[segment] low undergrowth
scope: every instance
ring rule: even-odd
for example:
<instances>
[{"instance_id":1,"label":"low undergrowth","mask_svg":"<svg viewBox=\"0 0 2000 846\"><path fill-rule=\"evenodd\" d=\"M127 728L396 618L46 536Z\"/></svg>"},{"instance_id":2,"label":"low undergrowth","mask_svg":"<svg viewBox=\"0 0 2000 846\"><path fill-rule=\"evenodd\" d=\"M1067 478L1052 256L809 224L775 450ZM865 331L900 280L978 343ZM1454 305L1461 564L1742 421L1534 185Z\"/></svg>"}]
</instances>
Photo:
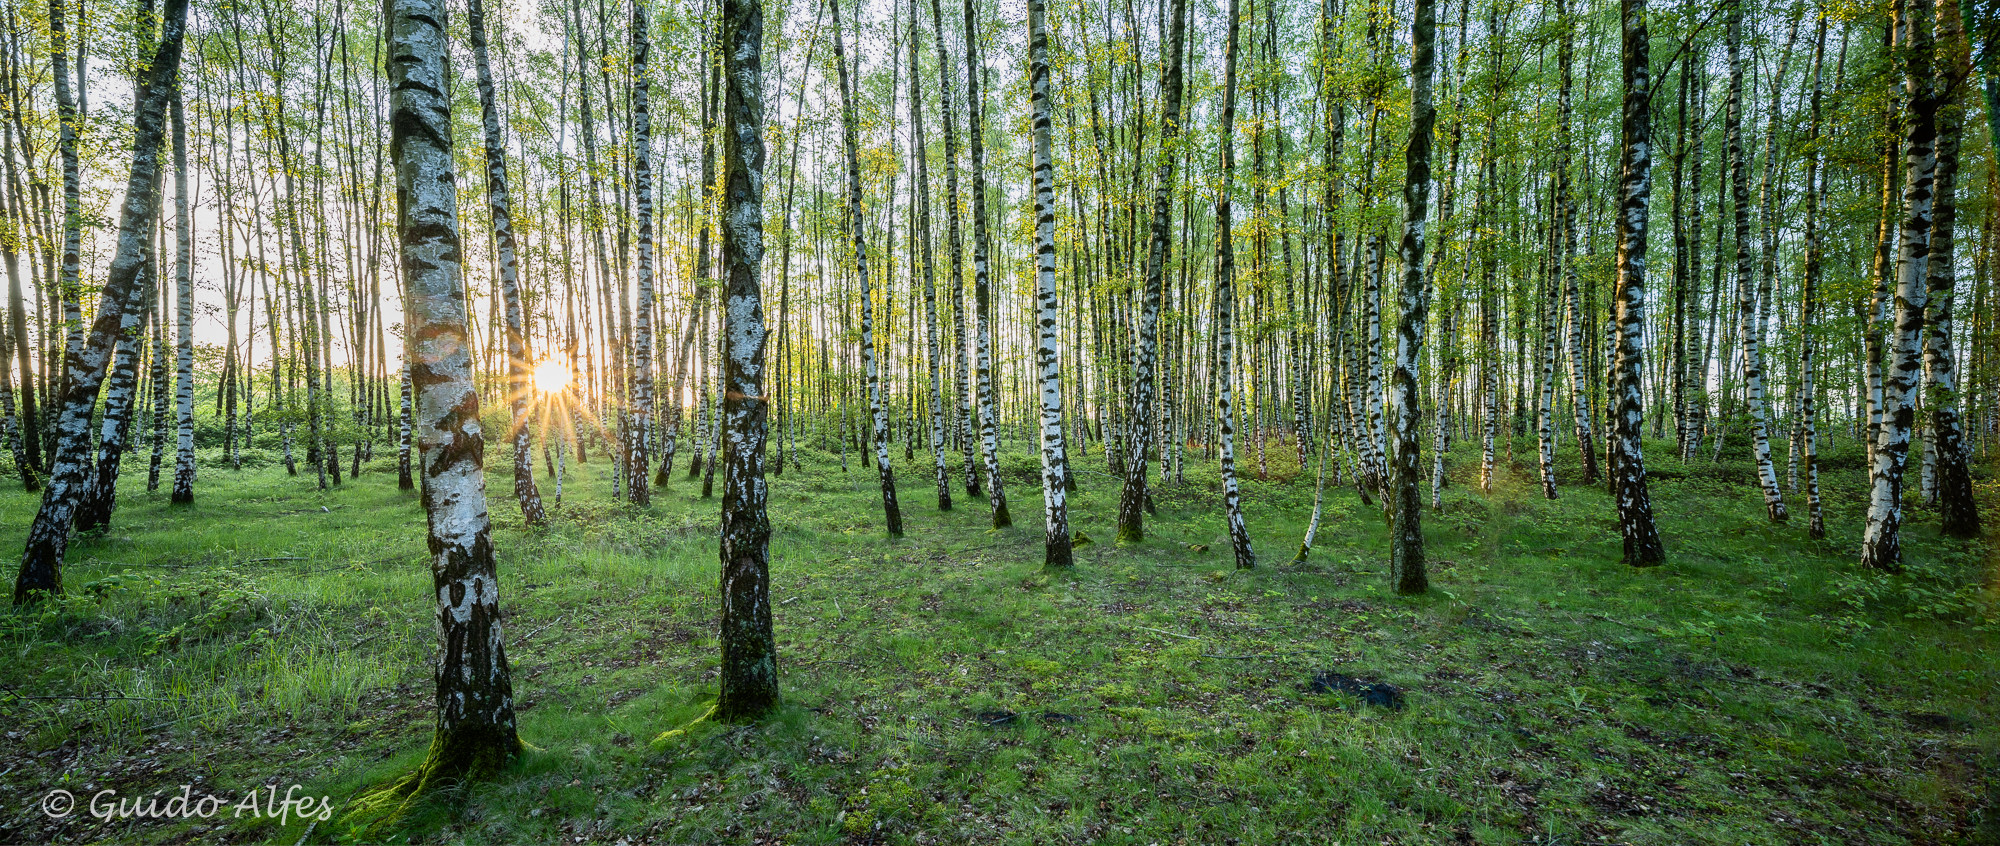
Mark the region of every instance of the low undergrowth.
<instances>
[{"instance_id":1,"label":"low undergrowth","mask_svg":"<svg viewBox=\"0 0 2000 846\"><path fill-rule=\"evenodd\" d=\"M325 494L269 463L203 470L195 508L173 508L130 473L112 530L72 544L65 600L0 614L0 840L549 842L1036 843L1975 843L2000 839L1993 544L1940 540L1933 516L1913 510L1905 575L1864 574L1855 565L1864 499L1854 472L1828 474L1828 541L1806 540L1800 501L1792 525L1771 525L1741 464L1660 460L1652 491L1671 564L1646 571L1623 567L1610 500L1565 457L1560 500L1541 499L1530 442L1504 463L1491 496L1473 488L1475 454L1458 452L1443 511L1425 515L1434 592L1404 599L1388 590L1382 514L1338 487L1311 558L1290 566L1312 499L1311 478L1273 441L1265 481L1247 448L1245 506L1263 566L1234 570L1209 463L1190 466L1187 485L1160 489L1143 544L1113 545L1117 479L1080 472L1072 525L1092 538L1071 573L1043 573L1033 457L1008 456L1015 529L990 531L984 497L966 496L954 458L954 511L938 513L924 455L899 467L907 537L885 539L874 475L822 454L772 480L773 586L785 707L768 722L738 727L708 721L717 664L715 507L678 471L647 510L611 502L605 464L574 465L552 527L527 532L498 472L489 484L524 757L512 768L381 813L358 801L421 765L430 739L434 624L421 514L386 460ZM295 784L334 801L328 819L219 814L209 819L97 819L83 804L106 789L123 798L192 789L227 797ZM0 494L0 547L18 548L36 500L14 489ZM1402 708L1382 708L1313 680L1325 673L1396 686ZM51 819L40 804L57 787L79 797L77 812ZM1097 453L1076 456L1079 470L1102 471Z\"/></svg>"}]
</instances>

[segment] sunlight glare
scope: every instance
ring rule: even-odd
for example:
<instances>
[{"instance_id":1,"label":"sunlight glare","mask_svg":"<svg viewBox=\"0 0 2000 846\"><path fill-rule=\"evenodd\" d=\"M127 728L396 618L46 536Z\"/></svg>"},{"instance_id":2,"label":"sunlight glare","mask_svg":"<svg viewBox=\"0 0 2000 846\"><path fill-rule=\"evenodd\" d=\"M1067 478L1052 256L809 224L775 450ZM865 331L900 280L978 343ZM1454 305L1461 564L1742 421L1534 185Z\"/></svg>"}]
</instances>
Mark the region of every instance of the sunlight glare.
<instances>
[{"instance_id":1,"label":"sunlight glare","mask_svg":"<svg viewBox=\"0 0 2000 846\"><path fill-rule=\"evenodd\" d=\"M568 386L572 378L571 371L564 363L556 359L546 359L536 365L533 372L533 379L536 389L543 393L559 393Z\"/></svg>"}]
</instances>

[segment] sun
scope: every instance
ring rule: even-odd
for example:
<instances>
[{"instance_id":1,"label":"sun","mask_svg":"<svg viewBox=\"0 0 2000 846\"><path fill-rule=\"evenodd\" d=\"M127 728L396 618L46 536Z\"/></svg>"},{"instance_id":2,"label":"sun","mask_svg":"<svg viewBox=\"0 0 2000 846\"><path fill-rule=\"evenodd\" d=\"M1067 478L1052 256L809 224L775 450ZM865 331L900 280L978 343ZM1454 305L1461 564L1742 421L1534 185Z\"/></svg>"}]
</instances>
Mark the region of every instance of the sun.
<instances>
[{"instance_id":1,"label":"sun","mask_svg":"<svg viewBox=\"0 0 2000 846\"><path fill-rule=\"evenodd\" d=\"M533 380L537 391L544 393L558 393L564 390L572 380L572 373L564 363L556 359L544 359L536 365L533 372Z\"/></svg>"}]
</instances>

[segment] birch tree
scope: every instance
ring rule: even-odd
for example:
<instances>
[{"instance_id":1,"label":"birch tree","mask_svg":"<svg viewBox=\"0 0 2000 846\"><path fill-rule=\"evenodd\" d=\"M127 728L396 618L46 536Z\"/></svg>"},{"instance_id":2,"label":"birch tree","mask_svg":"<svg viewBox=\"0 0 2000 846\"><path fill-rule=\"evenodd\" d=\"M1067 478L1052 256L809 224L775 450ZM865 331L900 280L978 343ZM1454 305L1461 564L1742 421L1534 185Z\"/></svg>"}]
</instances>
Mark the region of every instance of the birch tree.
<instances>
[{"instance_id":1,"label":"birch tree","mask_svg":"<svg viewBox=\"0 0 2000 846\"><path fill-rule=\"evenodd\" d=\"M981 84L984 66L979 57L979 41L974 0L965 0L963 19L966 52L969 150L971 165L971 209L973 228L975 347L979 436L993 525L995 529L1011 526L1011 520L1000 477L998 429L995 406L991 319L992 310L990 252L992 245L988 226L985 148Z\"/></svg>"},{"instance_id":2,"label":"birch tree","mask_svg":"<svg viewBox=\"0 0 2000 846\"><path fill-rule=\"evenodd\" d=\"M1942 95L1937 114L1938 127L1935 212L1931 234L1933 255L1928 264L1926 299L1930 310L1923 342L1924 372L1923 400L1929 415L1928 448L1936 471L1934 493L1940 514L1940 530L1949 537L1974 538L1980 536L1980 521L1961 420L1953 310L1957 281L1955 258L1961 140L1967 111L1962 86L1954 85ZM1945 1L1937 5L1939 62L1948 79L1969 80L1971 73L1969 50L1958 4Z\"/></svg>"},{"instance_id":3,"label":"birch tree","mask_svg":"<svg viewBox=\"0 0 2000 846\"><path fill-rule=\"evenodd\" d=\"M1738 333L1744 359L1745 398L1752 420L1752 449L1770 520L1785 521L1788 515L1770 454L1761 346L1764 324L1752 280L1751 239L1749 217L1748 165L1742 135L1742 123L1746 105L1741 54L1743 19L1742 0L1730 0L1727 41L1730 83L1730 97L1725 126L1736 237L1735 267L1739 316Z\"/></svg>"},{"instance_id":4,"label":"birch tree","mask_svg":"<svg viewBox=\"0 0 2000 846\"><path fill-rule=\"evenodd\" d=\"M762 53L763 17L761 0L722 0L723 111L725 184L721 220L724 323L724 483L721 542L721 669L717 715L730 720L751 719L769 712L779 701L768 569L770 525L766 510L768 494L763 472L769 406L764 375L766 340L761 294L765 149Z\"/></svg>"},{"instance_id":5,"label":"birch tree","mask_svg":"<svg viewBox=\"0 0 2000 846\"><path fill-rule=\"evenodd\" d=\"M175 206L176 364L175 395L176 451L175 471L170 498L173 504L191 504L194 498L195 466L193 409L194 404L193 343L194 304L192 276L193 248L184 109L180 92L176 90L169 101L173 124L172 141L174 156Z\"/></svg>"},{"instance_id":6,"label":"birch tree","mask_svg":"<svg viewBox=\"0 0 2000 846\"><path fill-rule=\"evenodd\" d=\"M1425 250L1431 183L1430 161L1435 119L1432 90L1435 73L1435 0L1415 0L1412 28L1411 119L1404 183L1405 218L1399 253L1403 266L1395 356L1391 371L1390 440L1393 451L1388 505L1391 511L1391 579L1398 594L1420 594L1428 589L1422 530L1420 399L1418 373L1429 309L1430 290L1426 277Z\"/></svg>"},{"instance_id":7,"label":"birch tree","mask_svg":"<svg viewBox=\"0 0 2000 846\"><path fill-rule=\"evenodd\" d=\"M1186 0L1173 0L1167 48L1169 54L1163 58L1160 82L1162 94L1160 151L1154 188L1153 209L1140 312L1132 357L1131 424L1133 451L1128 462L1118 510L1118 540L1135 542L1143 539L1143 523L1147 492L1148 445L1153 439L1156 371L1158 360L1158 333L1166 268L1169 258L1170 224L1184 84L1182 62L1186 40Z\"/></svg>"},{"instance_id":8,"label":"birch tree","mask_svg":"<svg viewBox=\"0 0 2000 846\"><path fill-rule=\"evenodd\" d=\"M1933 70L1931 25L1935 15L1931 0L1899 0L1896 11L1896 44L1901 47L1906 126L1902 144L1904 178L1901 199L1902 218L1894 297L1894 325L1883 367L1881 418L1870 469L1871 493L1863 539L1862 564L1876 570L1898 571L1901 567L1902 485L1915 409L1915 388L1921 364L1937 168L1937 93Z\"/></svg>"},{"instance_id":9,"label":"birch tree","mask_svg":"<svg viewBox=\"0 0 2000 846\"><path fill-rule=\"evenodd\" d=\"M1056 286L1055 205L1051 131L1050 75L1045 0L1028 0L1030 79L1035 210L1036 293L1038 333L1036 358L1039 388L1040 431L1046 537L1044 566L1065 569L1073 564L1066 494L1068 483L1067 451L1064 439L1058 304ZM1134 465L1143 468L1145 448L1137 448Z\"/></svg>"},{"instance_id":10,"label":"birch tree","mask_svg":"<svg viewBox=\"0 0 2000 846\"><path fill-rule=\"evenodd\" d=\"M1230 0L1224 75L1224 91L1219 132L1221 183L1215 206L1216 234L1216 273L1214 319L1216 337L1215 368L1219 388L1216 408L1224 508L1237 569L1253 569L1256 561L1241 506L1241 497L1236 473L1235 430L1232 359L1236 341L1234 325L1234 255L1231 198L1234 163L1234 127L1240 18L1236 0Z\"/></svg>"},{"instance_id":11,"label":"birch tree","mask_svg":"<svg viewBox=\"0 0 2000 846\"><path fill-rule=\"evenodd\" d=\"M873 310L873 291L869 274L859 155L858 132L854 101L856 96L849 78L838 1L829 0L834 31L835 58L842 105L842 128L846 159L848 220L857 283L860 289L860 350L870 418L870 443L879 477L886 529L891 536L901 536L903 529L889 453L887 417L876 356Z\"/></svg>"},{"instance_id":12,"label":"birch tree","mask_svg":"<svg viewBox=\"0 0 2000 846\"><path fill-rule=\"evenodd\" d=\"M923 291L928 379L928 426L939 510L948 511L952 508L950 471L945 453L947 412L937 300L935 262L932 233L932 211L919 56L918 17L915 1L910 3L909 46L910 70L909 107L915 180L912 186L917 224L914 233L918 250Z\"/></svg>"},{"instance_id":13,"label":"birch tree","mask_svg":"<svg viewBox=\"0 0 2000 846\"><path fill-rule=\"evenodd\" d=\"M1612 397L1616 404L1612 442L1618 450L1610 462L1626 563L1633 566L1651 566L1665 562L1663 545L1653 519L1643 459L1641 378L1644 371L1647 242L1652 179L1650 44L1646 0L1621 0L1622 55L1624 90L1620 171L1615 319L1617 348L1613 364Z\"/></svg>"},{"instance_id":14,"label":"birch tree","mask_svg":"<svg viewBox=\"0 0 2000 846\"><path fill-rule=\"evenodd\" d=\"M143 307L142 272L146 259L149 234L157 223L160 156L164 140L166 104L177 83L187 16L187 0L164 0L157 44L135 99L133 144L125 196L120 211L116 248L88 336L78 335L65 348L62 379L56 398L55 453L41 502L28 533L14 591L16 605L29 604L44 596L62 594L61 570L78 502L90 478L89 427L114 344L127 312ZM63 274L75 272L77 255L66 234ZM61 81L68 70L62 55L64 40L56 39L56 78ZM73 160L65 159L66 193L76 180Z\"/></svg>"},{"instance_id":15,"label":"birch tree","mask_svg":"<svg viewBox=\"0 0 2000 846\"><path fill-rule=\"evenodd\" d=\"M417 790L501 766L521 753L504 639L483 469L484 442L472 369L468 302L460 274L462 257L452 143L447 11L442 0L391 0L386 8L389 57L391 148L397 186L399 250L408 296L405 322L415 406L414 419L423 476L422 492L441 646L435 665L437 723L428 756L413 785Z\"/></svg>"},{"instance_id":16,"label":"birch tree","mask_svg":"<svg viewBox=\"0 0 2000 846\"><path fill-rule=\"evenodd\" d=\"M632 129L629 152L632 158L633 192L637 233L636 285L631 353L631 410L626 462L627 493L632 503L643 506L650 502L650 439L653 398L653 325L655 257L651 158L650 87L648 64L651 48L650 19L645 0L633 0L631 7L631 115Z\"/></svg>"},{"instance_id":17,"label":"birch tree","mask_svg":"<svg viewBox=\"0 0 2000 846\"><path fill-rule=\"evenodd\" d=\"M515 497L528 526L542 526L548 522L534 478L531 434L529 429L530 401L534 388L527 337L524 327L515 234L505 154L488 53L484 0L468 0L468 27L476 71L476 83L480 101L489 214L504 308L507 387L511 418L510 433ZM649 273L650 258L649 218L641 218L641 274ZM643 95L635 93L635 119L645 120L647 114ZM647 171L645 150L640 149L637 168L643 181ZM643 80L644 54L636 49L635 53Z\"/></svg>"}]
</instances>

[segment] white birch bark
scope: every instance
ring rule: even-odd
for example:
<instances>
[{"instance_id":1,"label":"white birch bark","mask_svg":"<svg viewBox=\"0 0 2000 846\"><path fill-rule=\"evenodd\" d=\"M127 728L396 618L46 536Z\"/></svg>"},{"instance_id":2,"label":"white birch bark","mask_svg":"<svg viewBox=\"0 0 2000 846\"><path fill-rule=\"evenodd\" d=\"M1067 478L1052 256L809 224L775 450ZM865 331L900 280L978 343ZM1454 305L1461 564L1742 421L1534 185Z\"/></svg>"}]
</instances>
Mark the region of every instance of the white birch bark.
<instances>
[{"instance_id":1,"label":"white birch bark","mask_svg":"<svg viewBox=\"0 0 2000 846\"><path fill-rule=\"evenodd\" d=\"M388 28L392 157L398 185L398 231L403 272L408 289L406 335L415 403L414 419L424 479L423 496L441 647L435 667L437 724L424 777L458 777L511 760L520 751L498 597L496 567L487 509L478 395L474 388L468 326L469 308L461 275L461 254L450 118L447 15L443 0L390 0Z\"/></svg>"},{"instance_id":2,"label":"white birch bark","mask_svg":"<svg viewBox=\"0 0 2000 846\"><path fill-rule=\"evenodd\" d=\"M1862 564L1873 569L1895 571L1901 568L1902 485L1914 415L1915 385L1921 369L1921 347L1927 298L1936 166L1936 94L1931 59L1932 0L1903 0L1899 5L1896 27L1898 44L1904 48L1906 127L1903 144L1905 179L1902 195L1901 245L1896 268L1895 323L1882 383L1882 418L1871 465L1871 497L1863 537Z\"/></svg>"},{"instance_id":3,"label":"white birch bark","mask_svg":"<svg viewBox=\"0 0 2000 846\"><path fill-rule=\"evenodd\" d=\"M857 121L847 64L838 3L831 2L835 54L842 101L842 122L846 159L848 220L850 241L853 245L854 267L860 295L860 353L870 416L870 441L880 482L886 529L890 536L901 536L903 532L889 452L887 422L875 349L873 310L873 291L869 273L858 147ZM984 275L982 250L980 274Z\"/></svg>"},{"instance_id":4,"label":"white birch bark","mask_svg":"<svg viewBox=\"0 0 2000 846\"><path fill-rule=\"evenodd\" d=\"M193 234L191 229L190 196L188 188L184 117L180 93L176 90L170 104L174 126L172 140L175 160L176 316L176 379L175 386L176 460L170 501L176 504L193 503L196 472L194 449L193 400L193 297L192 266Z\"/></svg>"},{"instance_id":5,"label":"white birch bark","mask_svg":"<svg viewBox=\"0 0 2000 846\"><path fill-rule=\"evenodd\" d=\"M1027 0L1029 22L1030 84L1033 116L1033 172L1036 213L1035 234L1038 341L1036 359L1038 372L1041 451L1046 534L1044 567L1066 568L1073 564L1066 498L1068 469L1062 422L1063 408L1054 232L1055 207L1051 135L1050 74L1044 0ZM1143 486L1146 449L1140 448L1133 459Z\"/></svg>"}]
</instances>

